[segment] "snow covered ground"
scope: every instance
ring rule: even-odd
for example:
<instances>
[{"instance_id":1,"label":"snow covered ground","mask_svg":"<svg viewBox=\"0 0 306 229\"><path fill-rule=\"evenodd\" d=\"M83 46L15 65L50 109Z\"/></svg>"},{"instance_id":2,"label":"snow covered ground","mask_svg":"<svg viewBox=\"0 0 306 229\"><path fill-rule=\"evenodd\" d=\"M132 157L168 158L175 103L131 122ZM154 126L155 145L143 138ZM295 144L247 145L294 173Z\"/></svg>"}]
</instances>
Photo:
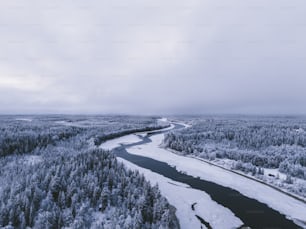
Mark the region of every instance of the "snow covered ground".
<instances>
[{"instance_id":1,"label":"snow covered ground","mask_svg":"<svg viewBox=\"0 0 306 229\"><path fill-rule=\"evenodd\" d=\"M157 120L157 123L160 125L168 124L169 123L167 118L161 118Z\"/></svg>"},{"instance_id":2,"label":"snow covered ground","mask_svg":"<svg viewBox=\"0 0 306 229\"><path fill-rule=\"evenodd\" d=\"M162 130L155 130L151 131L148 131L140 132L136 134L131 134L127 135L107 141L103 143L98 147L105 150L111 150L123 144L130 144L135 143L141 141L140 137L138 136L142 136L142 137L146 136L148 132L151 133L153 133L161 131ZM162 129L164 131L173 129L175 126L172 124L170 124L170 126L166 128ZM168 124L168 122L166 118L163 118L158 120L164 124Z\"/></svg>"},{"instance_id":3,"label":"snow covered ground","mask_svg":"<svg viewBox=\"0 0 306 229\"><path fill-rule=\"evenodd\" d=\"M162 195L166 197L170 204L174 206L177 210L176 214L180 222L181 228L201 228L201 222L196 218L195 214L199 216L209 223L212 227L217 229L236 228L242 225L242 221L238 218L228 209L217 203L211 199L209 195L202 191L196 190L191 188L185 184L174 181L151 171L135 165L128 161L118 157L118 161L122 162L129 168L133 170L137 170L144 174L147 180L148 180L153 184L158 184L160 190ZM190 207L194 204L194 210ZM202 226L204 228L205 228L203 224Z\"/></svg>"},{"instance_id":4,"label":"snow covered ground","mask_svg":"<svg viewBox=\"0 0 306 229\"><path fill-rule=\"evenodd\" d=\"M297 222L306 222L306 204L258 182L249 179L198 160L190 157L180 156L160 147L165 134L159 134L151 137L152 142L140 146L136 146L126 149L129 153L148 157L165 162L172 166L176 166L177 169L195 177L199 177L205 180L214 182L221 185L232 188L239 191L244 195L255 199L286 215L289 219L297 220ZM191 204L198 203L195 208L196 212L204 206L210 206L206 209L213 207L207 204L208 198L213 202L209 197L203 197L201 205L197 198L192 199L192 196L198 196L197 192L201 193L203 196L208 195L201 191L195 190L186 187L184 183L177 186L170 185L178 183L160 175L132 164L130 162L124 161L129 168L136 169L145 174L146 178L151 181L159 184L163 195L167 197L170 203L178 209L177 215L180 220L184 219L183 215L188 220L182 223L190 224L192 222L196 225L200 225L198 220L193 221L189 216L195 213L191 211ZM134 134L104 142L100 147L104 149L112 149L123 144L135 143L141 140ZM220 228L221 222L218 225L213 216L199 214L204 219L210 223L215 228ZM186 194L190 199L179 202ZM173 195L174 190L174 186L181 191L175 191L176 195ZM192 190L195 192L191 194L184 193ZM240 224L232 218L232 223ZM181 197L175 198L179 193L182 193ZM168 129L174 128L172 124ZM205 207L201 212L205 213Z\"/></svg>"},{"instance_id":5,"label":"snow covered ground","mask_svg":"<svg viewBox=\"0 0 306 229\"><path fill-rule=\"evenodd\" d=\"M292 184L288 184L288 183L284 181L286 180L287 176L286 174L282 173L277 169L271 169L265 168L263 169L264 173L263 175L256 174L254 177L251 172L247 173L246 173L240 170L234 169L235 165L238 161L223 158L221 159L217 158L219 159L210 160L199 157L196 157L192 155L187 155L187 157L195 158L199 160L204 161L208 163L213 164L217 166L221 166L221 167L235 172L241 174L241 175L250 177L250 179L255 179L268 185L272 185L272 186L281 190L300 199L306 200L305 196L299 195L292 191L292 188L294 188L306 186L306 181L302 179L294 177L290 179L292 179ZM177 154L181 153L179 152L175 152L175 151L171 149L166 149Z\"/></svg>"},{"instance_id":6,"label":"snow covered ground","mask_svg":"<svg viewBox=\"0 0 306 229\"><path fill-rule=\"evenodd\" d=\"M236 172L240 173L244 175L247 175L251 177L256 178L256 177L251 175L251 173L246 174L239 170L233 169L234 165L238 162L237 161L229 159L223 158L220 159L220 158L212 160L202 159L204 158L198 158L201 160L206 161L210 163L217 164L215 165L221 166L227 169L230 169ZM269 178L273 177L281 180L285 180L287 175L278 171L280 170L276 169L263 168L264 172L264 176L266 179ZM172 151L171 149L168 150Z\"/></svg>"},{"instance_id":7,"label":"snow covered ground","mask_svg":"<svg viewBox=\"0 0 306 229\"><path fill-rule=\"evenodd\" d=\"M115 139L109 140L101 144L99 148L106 150L111 150L115 148L120 146L122 144L128 144L135 143L141 141L141 139L135 134L131 134L121 137Z\"/></svg>"},{"instance_id":8,"label":"snow covered ground","mask_svg":"<svg viewBox=\"0 0 306 229\"><path fill-rule=\"evenodd\" d=\"M272 176L276 177L280 177L278 178L284 180L286 179L286 174L279 172L278 169L271 169L265 168L264 171L264 175L268 177L272 175Z\"/></svg>"},{"instance_id":9,"label":"snow covered ground","mask_svg":"<svg viewBox=\"0 0 306 229\"><path fill-rule=\"evenodd\" d=\"M119 157L118 160L124 163L129 169L138 170L145 175L146 179L148 180L153 184L158 184L162 194L164 196L168 199L169 203L174 206L177 210L176 214L180 222L181 228L200 228L201 224L195 215L202 217L205 221L209 222L212 227L217 229L236 228L242 225L242 221L238 218L228 209L212 200L209 195L204 192L197 190L191 188L185 184L174 181L151 171L135 165ZM128 144L140 141L139 137L134 134L133 134L107 141L100 146L102 149L111 150L123 144ZM190 207L195 203L194 210ZM167 129L175 127L173 125ZM203 224L201 228L205 228ZM177 193L174 196L173 193Z\"/></svg>"},{"instance_id":10,"label":"snow covered ground","mask_svg":"<svg viewBox=\"0 0 306 229\"><path fill-rule=\"evenodd\" d=\"M196 159L177 155L159 147L164 137L164 134L159 134L151 137L152 142L144 145L132 147L128 149L128 152L132 154L145 156L161 161L165 162L172 166L176 166L177 169L195 177L199 177L205 180L214 182L221 185L232 188L239 191L244 195L255 199L270 206L272 208L284 214L289 218L294 219L292 220L298 219L298 221L306 222L306 204L258 182L249 179L217 167L205 163Z\"/></svg>"}]
</instances>

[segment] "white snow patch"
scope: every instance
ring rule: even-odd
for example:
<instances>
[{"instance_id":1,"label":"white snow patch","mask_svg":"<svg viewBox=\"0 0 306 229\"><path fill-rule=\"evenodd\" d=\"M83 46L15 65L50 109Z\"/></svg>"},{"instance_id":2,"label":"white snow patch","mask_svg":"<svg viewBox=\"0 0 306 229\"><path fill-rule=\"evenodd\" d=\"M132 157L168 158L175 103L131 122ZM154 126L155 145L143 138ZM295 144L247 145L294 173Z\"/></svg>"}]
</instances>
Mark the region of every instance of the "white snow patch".
<instances>
[{"instance_id":1,"label":"white snow patch","mask_svg":"<svg viewBox=\"0 0 306 229\"><path fill-rule=\"evenodd\" d=\"M220 159L219 158L212 161L210 161L208 162L214 163L227 169L232 169L234 164L237 162L234 160L224 158ZM200 158L205 161L207 160Z\"/></svg>"},{"instance_id":2,"label":"white snow patch","mask_svg":"<svg viewBox=\"0 0 306 229\"><path fill-rule=\"evenodd\" d=\"M33 165L39 163L43 161L42 157L38 155L27 155L29 156L25 156L24 161L25 164L29 165Z\"/></svg>"},{"instance_id":3,"label":"white snow patch","mask_svg":"<svg viewBox=\"0 0 306 229\"><path fill-rule=\"evenodd\" d=\"M162 195L166 197L170 204L174 206L177 210L176 215L179 220L182 229L187 228L201 228L201 223L196 217L195 215L198 215L210 224L212 227L217 229L236 228L242 225L242 221L238 218L228 209L217 203L211 199L209 195L202 191L190 188L188 185L174 181L170 179L158 174L151 171L135 165L128 161L118 157L118 161L122 162L129 168L133 170L138 170L153 184L158 184L160 190ZM193 211L191 207L193 203L196 211ZM205 228L203 224L202 228Z\"/></svg>"},{"instance_id":4,"label":"white snow patch","mask_svg":"<svg viewBox=\"0 0 306 229\"><path fill-rule=\"evenodd\" d=\"M182 125L186 128L193 126L192 125L182 122L173 122L171 123Z\"/></svg>"},{"instance_id":5,"label":"white snow patch","mask_svg":"<svg viewBox=\"0 0 306 229\"><path fill-rule=\"evenodd\" d=\"M288 218L297 219L303 222L306 222L306 204L261 183L249 179L209 164L193 158L177 155L166 150L158 147L164 138L164 134L159 134L151 137L152 142L144 145L128 148L127 151L132 154L144 156L165 162L172 166L176 166L177 169L195 177L199 177L205 180L210 181L228 187L232 188L242 193L244 195L256 199L261 202L267 204L272 208L286 215Z\"/></svg>"},{"instance_id":6,"label":"white snow patch","mask_svg":"<svg viewBox=\"0 0 306 229\"><path fill-rule=\"evenodd\" d=\"M131 134L129 135L128 135L121 137L106 141L107 142L102 143L99 147L99 148L107 150L112 150L117 147L118 147L123 144L129 144L139 142L140 140L139 136L138 136L135 134Z\"/></svg>"},{"instance_id":7,"label":"white snow patch","mask_svg":"<svg viewBox=\"0 0 306 229\"><path fill-rule=\"evenodd\" d=\"M164 123L168 123L168 119L164 117L159 119L158 118L158 122Z\"/></svg>"},{"instance_id":8,"label":"white snow patch","mask_svg":"<svg viewBox=\"0 0 306 229\"><path fill-rule=\"evenodd\" d=\"M144 137L145 136L149 133L152 133L161 131L170 130L174 128L176 126L172 124L169 127L162 129L151 131L140 132L133 134L131 134L121 137L106 141L99 146L99 148L107 150L112 150L117 147L121 146L123 144L130 144L139 142L141 140L140 137Z\"/></svg>"},{"instance_id":9,"label":"white snow patch","mask_svg":"<svg viewBox=\"0 0 306 229\"><path fill-rule=\"evenodd\" d=\"M279 172L278 169L272 169L264 168L264 175L268 177L272 175L275 177L279 177L280 179L285 180L286 178L286 174Z\"/></svg>"},{"instance_id":10,"label":"white snow patch","mask_svg":"<svg viewBox=\"0 0 306 229\"><path fill-rule=\"evenodd\" d=\"M168 122L168 119L164 117L158 120L165 122Z\"/></svg>"}]
</instances>

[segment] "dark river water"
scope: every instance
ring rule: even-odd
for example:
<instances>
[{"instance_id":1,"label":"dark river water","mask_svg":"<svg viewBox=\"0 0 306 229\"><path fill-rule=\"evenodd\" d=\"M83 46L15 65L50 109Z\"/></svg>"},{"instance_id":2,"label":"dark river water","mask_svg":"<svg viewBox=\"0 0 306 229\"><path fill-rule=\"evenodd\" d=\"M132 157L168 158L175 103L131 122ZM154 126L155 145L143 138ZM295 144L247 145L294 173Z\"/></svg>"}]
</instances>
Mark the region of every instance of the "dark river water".
<instances>
[{"instance_id":1,"label":"dark river water","mask_svg":"<svg viewBox=\"0 0 306 229\"><path fill-rule=\"evenodd\" d=\"M167 132L166 130L149 134L145 137L143 137L141 142L125 145L114 149L114 152L117 156L129 161L139 166L150 170L178 182L184 183L195 189L201 190L210 195L213 200L229 209L239 218L243 221L244 225L255 229L286 229L301 228L292 221L288 219L282 214L272 209L266 205L256 200L243 195L237 191L227 187L208 181L193 177L183 173L179 172L174 168L170 166L166 163L149 158L130 154L125 150L132 146L141 145L152 141L148 138L153 135ZM179 125L176 125L176 129L183 127Z\"/></svg>"}]
</instances>

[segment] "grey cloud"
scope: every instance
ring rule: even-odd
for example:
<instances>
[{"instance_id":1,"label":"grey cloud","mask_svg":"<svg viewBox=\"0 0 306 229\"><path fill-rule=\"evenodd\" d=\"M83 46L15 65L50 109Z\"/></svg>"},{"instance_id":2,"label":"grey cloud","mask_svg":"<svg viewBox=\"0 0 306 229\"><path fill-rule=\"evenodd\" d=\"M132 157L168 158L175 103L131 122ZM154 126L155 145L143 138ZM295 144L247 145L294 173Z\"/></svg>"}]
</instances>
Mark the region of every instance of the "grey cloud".
<instances>
[{"instance_id":1,"label":"grey cloud","mask_svg":"<svg viewBox=\"0 0 306 229\"><path fill-rule=\"evenodd\" d=\"M305 98L306 46L305 17L306 3L300 0L286 1L247 1L237 0L229 2L224 0L216 1L146 1L134 1L128 4L120 0L110 2L91 0L86 2L69 0L46 2L17 0L8 2L1 2L0 13L0 97L1 113L45 113L142 113L146 114L163 113L306 113Z\"/></svg>"}]
</instances>

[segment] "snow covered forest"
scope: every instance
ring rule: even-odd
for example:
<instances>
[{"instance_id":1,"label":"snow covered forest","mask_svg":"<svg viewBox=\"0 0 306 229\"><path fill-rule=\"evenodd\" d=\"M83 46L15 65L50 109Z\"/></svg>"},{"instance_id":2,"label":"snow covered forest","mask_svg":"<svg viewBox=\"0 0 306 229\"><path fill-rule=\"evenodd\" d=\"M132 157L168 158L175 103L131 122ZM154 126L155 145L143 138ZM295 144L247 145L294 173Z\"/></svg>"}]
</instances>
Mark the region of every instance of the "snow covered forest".
<instances>
[{"instance_id":1,"label":"snow covered forest","mask_svg":"<svg viewBox=\"0 0 306 229\"><path fill-rule=\"evenodd\" d=\"M160 193L158 186L153 186L140 174L127 169L109 152L97 148L105 140L137 131L157 129L161 127L155 117L101 116L34 116L30 117L14 116L0 116L0 226L6 228L149 228L179 228L175 214L175 210Z\"/></svg>"},{"instance_id":2,"label":"snow covered forest","mask_svg":"<svg viewBox=\"0 0 306 229\"><path fill-rule=\"evenodd\" d=\"M191 127L166 134L163 144L164 146L172 149L176 152L185 155L191 155L216 162L222 165L230 165L231 169L239 170L285 189L301 196L306 197L306 119L302 117L235 117L231 116L225 117L217 116L215 117L185 117L180 119L190 123ZM272 172L264 176L265 170L270 171L277 170L276 174ZM279 178L284 175L284 179Z\"/></svg>"}]
</instances>

